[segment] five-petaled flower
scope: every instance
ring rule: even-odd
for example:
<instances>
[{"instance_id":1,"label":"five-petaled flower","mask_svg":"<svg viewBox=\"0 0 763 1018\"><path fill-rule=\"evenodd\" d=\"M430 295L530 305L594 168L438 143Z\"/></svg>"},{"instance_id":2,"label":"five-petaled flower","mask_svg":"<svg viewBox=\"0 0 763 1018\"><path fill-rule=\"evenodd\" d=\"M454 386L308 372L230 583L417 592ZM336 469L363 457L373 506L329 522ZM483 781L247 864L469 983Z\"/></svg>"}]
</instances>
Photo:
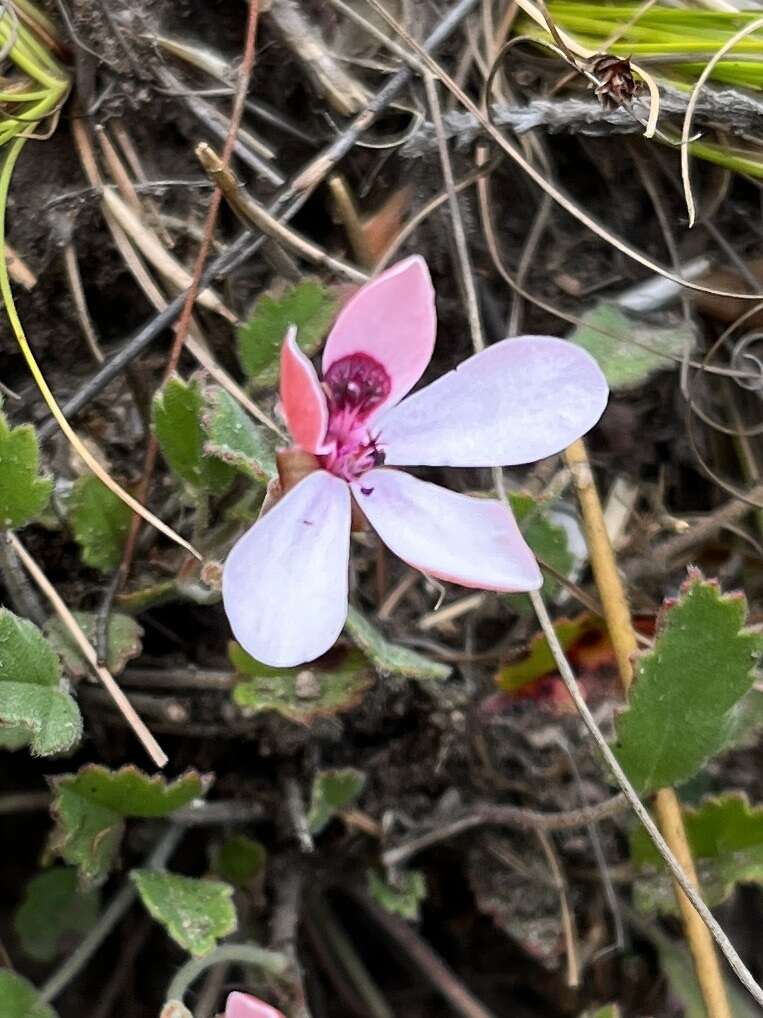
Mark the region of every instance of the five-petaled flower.
<instances>
[{"instance_id":1,"label":"five-petaled flower","mask_svg":"<svg viewBox=\"0 0 763 1018\"><path fill-rule=\"evenodd\" d=\"M362 287L342 309L324 347L322 385L312 365L296 343L296 329L290 330L282 347L280 391L282 410L295 446L315 456L319 467L299 482L237 542L226 561L223 578L223 603L236 639L255 659L283 668L314 659L331 647L341 631L347 615L351 509L353 498L380 539L400 558L429 576L466 586L498 591L528 591L541 587L540 570L508 507L493 499L458 494L391 467L409 466L494 467L529 463L560 451L595 425L607 403L608 387L599 366L585 351L568 342L545 336L523 336L497 342L403 401L431 361L436 331L434 294L426 262L416 255L402 261Z\"/></svg>"},{"instance_id":2,"label":"five-petaled flower","mask_svg":"<svg viewBox=\"0 0 763 1018\"><path fill-rule=\"evenodd\" d=\"M255 997L241 992L231 992L227 998L225 1014L225 1018L284 1018L283 1013Z\"/></svg>"}]
</instances>

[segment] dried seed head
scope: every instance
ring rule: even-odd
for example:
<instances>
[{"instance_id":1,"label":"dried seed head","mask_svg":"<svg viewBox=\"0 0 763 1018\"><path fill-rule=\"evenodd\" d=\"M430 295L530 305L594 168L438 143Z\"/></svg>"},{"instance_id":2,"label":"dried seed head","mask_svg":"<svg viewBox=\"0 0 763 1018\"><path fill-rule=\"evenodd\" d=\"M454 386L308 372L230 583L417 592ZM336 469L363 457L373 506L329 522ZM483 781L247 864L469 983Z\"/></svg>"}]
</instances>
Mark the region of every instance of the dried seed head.
<instances>
[{"instance_id":1,"label":"dried seed head","mask_svg":"<svg viewBox=\"0 0 763 1018\"><path fill-rule=\"evenodd\" d=\"M634 79L629 58L621 58L608 54L593 56L591 64L591 71L599 81L599 85L594 90L605 109L613 108L633 98L639 91L641 84Z\"/></svg>"}]
</instances>

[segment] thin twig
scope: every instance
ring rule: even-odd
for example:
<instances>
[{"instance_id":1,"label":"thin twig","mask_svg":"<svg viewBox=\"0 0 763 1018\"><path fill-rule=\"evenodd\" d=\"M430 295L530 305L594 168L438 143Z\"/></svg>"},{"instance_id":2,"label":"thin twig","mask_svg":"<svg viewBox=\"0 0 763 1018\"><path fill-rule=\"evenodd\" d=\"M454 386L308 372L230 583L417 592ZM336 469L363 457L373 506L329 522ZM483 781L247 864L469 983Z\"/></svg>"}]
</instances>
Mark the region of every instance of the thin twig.
<instances>
[{"instance_id":1,"label":"thin twig","mask_svg":"<svg viewBox=\"0 0 763 1018\"><path fill-rule=\"evenodd\" d=\"M15 534L10 534L10 542L14 550L38 587L49 601L98 678L107 690L120 712L157 767L164 767L169 759L137 713L109 671L98 663L96 651L69 609L43 572Z\"/></svg>"}]
</instances>

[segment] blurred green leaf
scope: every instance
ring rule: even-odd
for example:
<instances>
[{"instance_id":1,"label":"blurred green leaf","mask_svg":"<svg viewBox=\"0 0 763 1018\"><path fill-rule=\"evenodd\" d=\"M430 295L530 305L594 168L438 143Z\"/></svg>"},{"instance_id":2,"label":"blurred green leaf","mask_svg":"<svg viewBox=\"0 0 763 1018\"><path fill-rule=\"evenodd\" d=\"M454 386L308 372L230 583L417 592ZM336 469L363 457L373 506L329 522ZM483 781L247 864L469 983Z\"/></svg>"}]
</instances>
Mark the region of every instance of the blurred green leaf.
<instances>
[{"instance_id":1,"label":"blurred green leaf","mask_svg":"<svg viewBox=\"0 0 763 1018\"><path fill-rule=\"evenodd\" d=\"M307 819L310 832L317 835L324 829L335 814L355 802L362 792L366 778L364 772L353 768L345 768L320 771L314 776L311 795L311 801Z\"/></svg>"},{"instance_id":2,"label":"blurred green leaf","mask_svg":"<svg viewBox=\"0 0 763 1018\"><path fill-rule=\"evenodd\" d=\"M28 980L7 968L1 968L0 973L0 1015L4 1018L57 1018L56 1012L48 1005L42 1003L39 999L38 991Z\"/></svg>"},{"instance_id":3,"label":"blurred green leaf","mask_svg":"<svg viewBox=\"0 0 763 1018\"><path fill-rule=\"evenodd\" d=\"M496 681L500 688L510 693L515 692L531 682L548 674L557 672L557 667L545 635L541 632L532 637L529 643L527 654L519 659L503 666L496 675ZM566 651L588 633L601 631L602 622L590 613L583 613L573 619L560 618L554 622L554 629L562 647Z\"/></svg>"},{"instance_id":4,"label":"blurred green leaf","mask_svg":"<svg viewBox=\"0 0 763 1018\"><path fill-rule=\"evenodd\" d=\"M620 1018L621 1014L620 1008L617 1004L613 1003L593 1010L587 1010L581 1014L580 1018Z\"/></svg>"},{"instance_id":5,"label":"blurred green leaf","mask_svg":"<svg viewBox=\"0 0 763 1018\"><path fill-rule=\"evenodd\" d=\"M77 704L65 689L61 676L60 662L55 652L37 627L29 621L18 617L8 610L0 607L0 746L13 749L28 745L34 755L45 756L65 752L73 748L82 736L82 720Z\"/></svg>"},{"instance_id":6,"label":"blurred green leaf","mask_svg":"<svg viewBox=\"0 0 763 1018\"><path fill-rule=\"evenodd\" d=\"M369 892L379 905L388 912L413 921L418 920L421 902L426 899L427 891L426 882L423 872L416 870L405 870L399 874L394 884L390 883L375 869L369 869L367 875Z\"/></svg>"},{"instance_id":7,"label":"blurred green leaf","mask_svg":"<svg viewBox=\"0 0 763 1018\"><path fill-rule=\"evenodd\" d=\"M237 927L237 915L232 901L233 887L223 882L186 877L170 873L144 869L132 871L130 875L145 906L153 918L160 922L175 941L194 956L202 956L213 949L219 939L233 933Z\"/></svg>"},{"instance_id":8,"label":"blurred green leaf","mask_svg":"<svg viewBox=\"0 0 763 1018\"><path fill-rule=\"evenodd\" d=\"M267 857L266 849L260 842L243 835L237 835L226 839L214 855L213 866L215 873L225 881L237 887L245 887L262 874L265 868Z\"/></svg>"},{"instance_id":9,"label":"blurred green leaf","mask_svg":"<svg viewBox=\"0 0 763 1018\"><path fill-rule=\"evenodd\" d=\"M4 415L0 411L0 529L17 529L28 523L42 512L48 502L53 486L53 479L39 475L39 448L36 434L32 425L23 425L10 429Z\"/></svg>"},{"instance_id":10,"label":"blurred green leaf","mask_svg":"<svg viewBox=\"0 0 763 1018\"><path fill-rule=\"evenodd\" d=\"M353 641L371 661L381 673L402 676L415 679L446 679L453 670L448 666L434 661L408 648L391 643L354 607L350 605L345 628L347 633Z\"/></svg>"},{"instance_id":11,"label":"blurred green leaf","mask_svg":"<svg viewBox=\"0 0 763 1018\"><path fill-rule=\"evenodd\" d=\"M83 563L104 573L114 571L120 564L132 516L132 510L94 475L88 474L78 479L74 484L68 504L68 515L74 536L81 549Z\"/></svg>"},{"instance_id":12,"label":"blurred green leaf","mask_svg":"<svg viewBox=\"0 0 763 1018\"><path fill-rule=\"evenodd\" d=\"M697 866L704 899L711 908L728 899L738 883L763 883L763 807L752 807L742 793L727 793L718 797L704 800L698 808L683 809L685 828ZM659 855L645 831L640 827L631 834L630 845L632 862L641 872L635 886L635 901L641 911L676 912L677 908L672 882Z\"/></svg>"},{"instance_id":13,"label":"blurred green leaf","mask_svg":"<svg viewBox=\"0 0 763 1018\"><path fill-rule=\"evenodd\" d=\"M128 661L141 654L143 629L132 616L112 612L109 618L107 637L107 657L106 664L112 675L119 675L124 669ZM90 675L90 667L75 642L68 630L57 616L52 616L45 625L45 633L49 642L60 657L65 668L71 677L79 679ZM96 644L98 613L75 611L73 615L90 642Z\"/></svg>"},{"instance_id":14,"label":"blurred green leaf","mask_svg":"<svg viewBox=\"0 0 763 1018\"><path fill-rule=\"evenodd\" d=\"M583 315L584 325L578 326L569 339L588 351L598 362L613 390L638 386L656 371L675 369L688 348L692 350L695 340L694 330L682 323L665 327L656 327L642 321L631 320L614 304L601 303Z\"/></svg>"},{"instance_id":15,"label":"blurred green leaf","mask_svg":"<svg viewBox=\"0 0 763 1018\"><path fill-rule=\"evenodd\" d=\"M14 916L14 926L23 950L27 956L41 962L50 962L64 952L93 926L99 914L99 896L97 890L80 890L76 869L57 867L38 874L26 885L24 898Z\"/></svg>"},{"instance_id":16,"label":"blurred green leaf","mask_svg":"<svg viewBox=\"0 0 763 1018\"><path fill-rule=\"evenodd\" d=\"M511 493L509 497L510 503L522 533L529 546L537 556L564 576L568 575L574 563L573 556L569 549L567 533L562 526L553 522L549 517L543 502L523 493ZM552 598L560 584L553 576L545 575L542 591L545 598ZM514 595L514 598L521 596L527 602L527 595Z\"/></svg>"},{"instance_id":17,"label":"blurred green leaf","mask_svg":"<svg viewBox=\"0 0 763 1018\"><path fill-rule=\"evenodd\" d=\"M238 345L239 357L243 370L257 386L274 386L278 380L280 350L288 330L293 325L297 326L297 343L310 356L316 352L329 330L337 309L337 299L332 290L316 280L307 279L278 293L265 294L258 299L249 320L238 329Z\"/></svg>"},{"instance_id":18,"label":"blurred green leaf","mask_svg":"<svg viewBox=\"0 0 763 1018\"><path fill-rule=\"evenodd\" d=\"M255 423L241 405L224 389L214 386L207 390L207 408L202 417L202 424L206 437L204 451L259 482L267 482L277 476L275 454L277 443L276 437L264 427Z\"/></svg>"},{"instance_id":19,"label":"blurred green leaf","mask_svg":"<svg viewBox=\"0 0 763 1018\"><path fill-rule=\"evenodd\" d=\"M205 408L204 396L200 384L194 380L187 382L178 377L172 377L154 396L152 408L153 427L162 452L173 473L184 483L189 494L194 498L203 492L221 496L229 488L233 478L232 467L213 456L207 455L204 448L206 435L201 423Z\"/></svg>"},{"instance_id":20,"label":"blurred green leaf","mask_svg":"<svg viewBox=\"0 0 763 1018\"><path fill-rule=\"evenodd\" d=\"M253 659L237 644L231 643L228 650L231 661L241 679L234 688L233 699L239 706L257 712L274 711L297 723L307 724L317 716L332 715L351 709L359 703L363 694L373 681L373 675L366 659L359 651L337 648L318 662L302 668L272 668Z\"/></svg>"},{"instance_id":21,"label":"blurred green leaf","mask_svg":"<svg viewBox=\"0 0 763 1018\"><path fill-rule=\"evenodd\" d=\"M124 832L124 818L152 818L165 816L204 794L209 784L209 777L190 770L170 783L161 775L149 776L132 765L113 771L92 763L83 767L75 774L66 774L51 779L53 798L51 810L56 825L50 839L50 850L72 865L79 867L80 877L85 884L104 880L113 864Z\"/></svg>"},{"instance_id":22,"label":"blurred green leaf","mask_svg":"<svg viewBox=\"0 0 763 1018\"><path fill-rule=\"evenodd\" d=\"M754 678L754 667L763 645L760 635L744 630L746 602L742 594L722 595L717 585L694 573L683 587L679 601L664 608L653 650L637 658L629 705L616 719L617 738L614 748L619 760L639 794L689 780L707 760L726 746L733 731L732 721L739 701L750 691Z\"/></svg>"}]
</instances>

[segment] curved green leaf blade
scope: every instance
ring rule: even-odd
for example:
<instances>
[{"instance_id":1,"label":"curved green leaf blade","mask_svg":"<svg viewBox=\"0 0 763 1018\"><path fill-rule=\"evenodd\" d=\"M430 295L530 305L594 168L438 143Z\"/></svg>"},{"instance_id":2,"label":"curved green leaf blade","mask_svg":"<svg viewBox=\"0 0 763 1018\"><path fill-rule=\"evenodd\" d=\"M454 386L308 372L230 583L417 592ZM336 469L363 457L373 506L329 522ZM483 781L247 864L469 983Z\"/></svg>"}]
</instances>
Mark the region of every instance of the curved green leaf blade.
<instances>
[{"instance_id":1,"label":"curved green leaf blade","mask_svg":"<svg viewBox=\"0 0 763 1018\"><path fill-rule=\"evenodd\" d=\"M114 611L109 617L107 636L106 664L112 675L119 675L130 660L141 654L143 630L135 618ZM45 630L48 641L60 657L64 667L72 678L83 678L91 674L91 667L85 659L68 630L56 615L46 623ZM97 636L97 613L76 611L72 614L91 643L95 644Z\"/></svg>"},{"instance_id":2,"label":"curved green leaf blade","mask_svg":"<svg viewBox=\"0 0 763 1018\"><path fill-rule=\"evenodd\" d=\"M10 429L4 416L0 411L0 529L17 529L28 523L42 512L48 502L53 486L53 479L39 475L39 448L36 434L32 425L23 425Z\"/></svg>"},{"instance_id":3,"label":"curved green leaf blade","mask_svg":"<svg viewBox=\"0 0 763 1018\"><path fill-rule=\"evenodd\" d=\"M7 968L1 968L0 973L0 1002L2 1018L57 1018L56 1012L49 1006L40 1001L38 991L29 981Z\"/></svg>"},{"instance_id":4,"label":"curved green leaf blade","mask_svg":"<svg viewBox=\"0 0 763 1018\"><path fill-rule=\"evenodd\" d=\"M170 936L182 947L195 956L205 955L215 947L219 939L233 933L237 927L237 915L232 901L233 887L220 881L191 878L170 873L144 869L133 871L130 875L144 904L151 915L164 926Z\"/></svg>"},{"instance_id":5,"label":"curved green leaf blade","mask_svg":"<svg viewBox=\"0 0 763 1018\"><path fill-rule=\"evenodd\" d=\"M83 563L102 572L111 572L119 566L131 521L132 510L94 475L85 475L75 482L68 504L68 516L75 539L81 548Z\"/></svg>"},{"instance_id":6,"label":"curved green leaf blade","mask_svg":"<svg viewBox=\"0 0 763 1018\"><path fill-rule=\"evenodd\" d=\"M385 911L398 915L405 919L414 921L419 919L420 903L426 899L427 887L424 874L418 870L406 870L398 874L395 884L389 883L376 869L368 869L367 876L369 893Z\"/></svg>"},{"instance_id":7,"label":"curved green leaf blade","mask_svg":"<svg viewBox=\"0 0 763 1018\"><path fill-rule=\"evenodd\" d=\"M70 941L74 942L94 925L99 911L99 894L93 890L80 890L76 869L57 867L40 873L30 880L25 889L24 898L16 912L14 919L14 926L23 950L27 956L41 962L50 962L66 950Z\"/></svg>"},{"instance_id":8,"label":"curved green leaf blade","mask_svg":"<svg viewBox=\"0 0 763 1018\"><path fill-rule=\"evenodd\" d=\"M215 457L256 481L267 482L277 476L275 453L277 444L274 436L262 426L255 423L241 405L224 389L214 386L207 390L207 408L202 417L202 424L206 437L204 452Z\"/></svg>"},{"instance_id":9,"label":"curved green leaf blade","mask_svg":"<svg viewBox=\"0 0 763 1018\"><path fill-rule=\"evenodd\" d=\"M452 669L448 666L434 661L408 648L391 643L355 608L350 604L345 630L353 641L382 673L417 679L446 679L450 674Z\"/></svg>"},{"instance_id":10,"label":"curved green leaf blade","mask_svg":"<svg viewBox=\"0 0 763 1018\"><path fill-rule=\"evenodd\" d=\"M335 814L355 802L362 792L366 779L365 772L352 768L319 771L313 779L310 808L307 816L309 830L313 834L318 834L324 829Z\"/></svg>"}]
</instances>

